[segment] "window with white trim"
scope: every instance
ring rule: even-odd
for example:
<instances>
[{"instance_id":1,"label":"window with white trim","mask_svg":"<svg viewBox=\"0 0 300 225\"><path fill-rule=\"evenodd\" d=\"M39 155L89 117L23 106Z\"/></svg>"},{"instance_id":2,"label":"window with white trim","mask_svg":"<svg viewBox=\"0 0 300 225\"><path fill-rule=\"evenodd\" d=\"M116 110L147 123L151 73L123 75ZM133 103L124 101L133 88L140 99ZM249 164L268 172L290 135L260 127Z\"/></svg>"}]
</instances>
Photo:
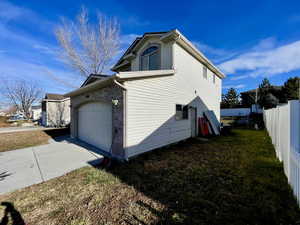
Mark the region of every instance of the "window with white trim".
<instances>
[{"instance_id":1,"label":"window with white trim","mask_svg":"<svg viewBox=\"0 0 300 225\"><path fill-rule=\"evenodd\" d=\"M141 66L141 70L159 70L160 68L159 51L159 47L157 46L152 46L143 51L143 52L141 55L141 61L140 59Z\"/></svg>"},{"instance_id":2,"label":"window with white trim","mask_svg":"<svg viewBox=\"0 0 300 225\"><path fill-rule=\"evenodd\" d=\"M207 67L205 66L203 66L203 78L206 79L207 79Z\"/></svg>"}]
</instances>

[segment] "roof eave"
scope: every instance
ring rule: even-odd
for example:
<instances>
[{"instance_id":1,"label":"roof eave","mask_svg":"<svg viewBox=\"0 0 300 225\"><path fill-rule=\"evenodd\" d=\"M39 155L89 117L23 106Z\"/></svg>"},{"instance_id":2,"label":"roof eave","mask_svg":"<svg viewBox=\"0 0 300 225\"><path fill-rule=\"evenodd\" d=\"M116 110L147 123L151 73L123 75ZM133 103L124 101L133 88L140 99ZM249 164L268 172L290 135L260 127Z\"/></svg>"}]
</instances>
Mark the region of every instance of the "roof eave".
<instances>
[{"instance_id":1,"label":"roof eave","mask_svg":"<svg viewBox=\"0 0 300 225\"><path fill-rule=\"evenodd\" d=\"M140 71L120 72L112 76L109 78L104 80L100 80L82 87L66 94L63 96L68 97L72 97L91 91L106 87L107 86L114 83L114 80L123 81L127 80L144 79L154 77L171 76L175 74L177 72L174 70L152 70L150 71Z\"/></svg>"},{"instance_id":2,"label":"roof eave","mask_svg":"<svg viewBox=\"0 0 300 225\"><path fill-rule=\"evenodd\" d=\"M142 79L154 77L169 76L171 76L175 74L175 70L149 70L147 71L137 71L119 72L116 76L117 79L123 81L125 80Z\"/></svg>"},{"instance_id":3,"label":"roof eave","mask_svg":"<svg viewBox=\"0 0 300 225\"><path fill-rule=\"evenodd\" d=\"M113 81L116 77L116 75L113 75L107 79L103 80L100 80L93 83L87 85L75 90L68 93L63 96L67 97L71 97L79 95L84 93L88 91L92 91L102 87L104 87L112 83Z\"/></svg>"},{"instance_id":4,"label":"roof eave","mask_svg":"<svg viewBox=\"0 0 300 225\"><path fill-rule=\"evenodd\" d=\"M187 38L176 29L171 31L169 31L171 32L165 35L160 39L163 41L167 41L172 40L176 42L180 45L190 53L197 59L203 63L213 72L219 77L222 79L226 77L216 66L199 51Z\"/></svg>"}]
</instances>

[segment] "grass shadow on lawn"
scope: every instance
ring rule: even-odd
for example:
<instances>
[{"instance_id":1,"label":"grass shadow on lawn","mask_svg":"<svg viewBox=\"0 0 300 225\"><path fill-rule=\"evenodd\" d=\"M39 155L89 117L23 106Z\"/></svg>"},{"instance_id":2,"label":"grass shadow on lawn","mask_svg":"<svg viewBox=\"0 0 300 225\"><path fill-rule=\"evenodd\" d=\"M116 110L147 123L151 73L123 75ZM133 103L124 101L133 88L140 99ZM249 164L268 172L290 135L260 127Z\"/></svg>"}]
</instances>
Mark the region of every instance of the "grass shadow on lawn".
<instances>
[{"instance_id":1,"label":"grass shadow on lawn","mask_svg":"<svg viewBox=\"0 0 300 225\"><path fill-rule=\"evenodd\" d=\"M57 138L57 137L70 135L70 128L68 127L69 128L64 128L54 129L44 130L43 132L49 136L53 139Z\"/></svg>"},{"instance_id":2,"label":"grass shadow on lawn","mask_svg":"<svg viewBox=\"0 0 300 225\"><path fill-rule=\"evenodd\" d=\"M165 210L158 210L146 202L139 201L135 203L146 210L150 211L160 219L156 224L250 224L296 224L300 219L299 209L284 175L281 163L275 157L273 147L265 131L235 130L231 136L215 138L206 143L200 142L194 139L173 146L166 149L160 149L140 156L125 164L119 164L108 171L125 183L154 200L159 202L165 206ZM143 224L143 220L133 213L128 224Z\"/></svg>"},{"instance_id":3,"label":"grass shadow on lawn","mask_svg":"<svg viewBox=\"0 0 300 225\"><path fill-rule=\"evenodd\" d=\"M60 177L7 194L0 195L0 202L12 202L28 224L47 224L72 225L83 224L92 225L115 224L155 224L236 225L297 224L300 220L300 212L283 172L282 165L275 157L274 150L270 140L265 131L259 131L240 129L233 131L232 135L213 138L206 142L191 140L166 148L159 149L142 155L123 164L116 165L106 170L100 170L93 167L85 167L74 171ZM5 209L0 206L0 218L3 217Z\"/></svg>"}]
</instances>

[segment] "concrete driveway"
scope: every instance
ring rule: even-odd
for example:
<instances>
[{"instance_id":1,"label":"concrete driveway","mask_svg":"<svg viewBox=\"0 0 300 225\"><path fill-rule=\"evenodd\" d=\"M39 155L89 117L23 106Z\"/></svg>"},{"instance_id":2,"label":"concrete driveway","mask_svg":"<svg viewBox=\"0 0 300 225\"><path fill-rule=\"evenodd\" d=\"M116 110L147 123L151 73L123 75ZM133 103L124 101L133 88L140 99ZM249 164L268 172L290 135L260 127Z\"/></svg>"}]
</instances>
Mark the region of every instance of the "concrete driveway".
<instances>
[{"instance_id":1,"label":"concrete driveway","mask_svg":"<svg viewBox=\"0 0 300 225\"><path fill-rule=\"evenodd\" d=\"M0 194L13 191L17 189L40 183L55 177L61 176L73 170L89 165L94 165L100 163L102 159L101 155L97 153L97 149L79 142L73 142L72 139L64 138L57 141L53 141L49 144L17 150L0 153Z\"/></svg>"}]
</instances>

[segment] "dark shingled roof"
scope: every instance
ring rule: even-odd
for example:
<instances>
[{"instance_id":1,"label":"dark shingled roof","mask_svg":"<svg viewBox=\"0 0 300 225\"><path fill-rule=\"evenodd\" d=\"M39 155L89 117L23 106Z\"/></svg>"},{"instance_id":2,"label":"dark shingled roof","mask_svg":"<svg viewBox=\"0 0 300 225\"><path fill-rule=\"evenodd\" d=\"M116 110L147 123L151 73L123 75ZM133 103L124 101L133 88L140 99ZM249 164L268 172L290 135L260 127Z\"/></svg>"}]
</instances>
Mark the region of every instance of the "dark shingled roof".
<instances>
[{"instance_id":1,"label":"dark shingled roof","mask_svg":"<svg viewBox=\"0 0 300 225\"><path fill-rule=\"evenodd\" d=\"M284 87L283 86L279 86L271 85L271 88L278 90L280 90ZM241 94L244 93L255 93L256 91L256 89L251 89L253 90L249 90L247 91L241 92Z\"/></svg>"},{"instance_id":2,"label":"dark shingled roof","mask_svg":"<svg viewBox=\"0 0 300 225\"><path fill-rule=\"evenodd\" d=\"M94 82L101 79L105 79L109 77L111 75L99 74L90 74L86 80L85 80L81 86L82 87Z\"/></svg>"},{"instance_id":3,"label":"dark shingled roof","mask_svg":"<svg viewBox=\"0 0 300 225\"><path fill-rule=\"evenodd\" d=\"M141 36L136 38L131 44L125 52L113 67L113 68L122 62L124 56L126 56L145 36L150 35L161 34L165 34L169 32L170 31L163 31L159 32L147 32L145 33Z\"/></svg>"},{"instance_id":4,"label":"dark shingled roof","mask_svg":"<svg viewBox=\"0 0 300 225\"><path fill-rule=\"evenodd\" d=\"M46 93L45 98L45 99L54 100L62 100L66 98L67 97L63 97L65 96L60 94Z\"/></svg>"}]
</instances>

